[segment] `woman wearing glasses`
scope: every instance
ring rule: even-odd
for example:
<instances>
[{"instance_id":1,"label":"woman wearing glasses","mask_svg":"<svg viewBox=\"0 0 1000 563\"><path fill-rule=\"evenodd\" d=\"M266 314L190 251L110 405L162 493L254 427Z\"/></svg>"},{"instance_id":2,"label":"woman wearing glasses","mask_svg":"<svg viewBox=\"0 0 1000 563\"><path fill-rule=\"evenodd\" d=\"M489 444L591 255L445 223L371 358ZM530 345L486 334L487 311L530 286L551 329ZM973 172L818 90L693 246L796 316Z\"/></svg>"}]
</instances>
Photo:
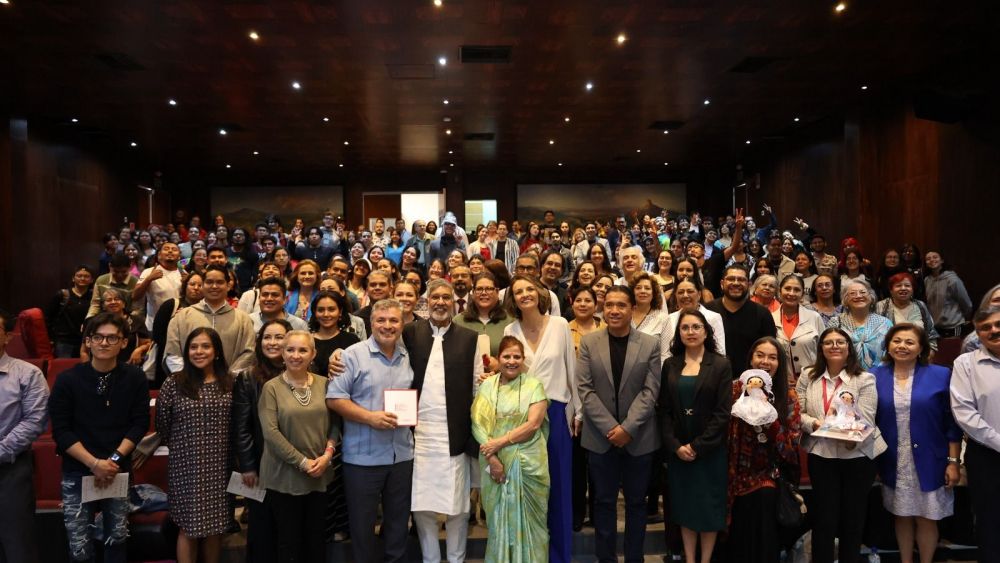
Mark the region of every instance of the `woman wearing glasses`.
<instances>
[{"instance_id":1,"label":"woman wearing glasses","mask_svg":"<svg viewBox=\"0 0 1000 563\"><path fill-rule=\"evenodd\" d=\"M116 288L109 287L104 289L101 298L101 312L109 313L125 322L126 329L124 338L125 342L119 353L119 361L133 365L141 365L145 355L152 345L152 341L143 323L135 323L127 310L127 297L123 291ZM83 344L80 351L80 357L82 362L90 361L89 349Z\"/></svg>"},{"instance_id":2,"label":"woman wearing glasses","mask_svg":"<svg viewBox=\"0 0 1000 563\"><path fill-rule=\"evenodd\" d=\"M868 282L859 279L844 282L841 292L841 298L846 310L831 320L828 327L840 327L851 337L861 369L866 371L880 363L884 347L884 338L893 323L886 318L871 312L871 307L874 302L874 293Z\"/></svg>"},{"instance_id":3,"label":"woman wearing glasses","mask_svg":"<svg viewBox=\"0 0 1000 563\"><path fill-rule=\"evenodd\" d=\"M475 277L472 290L473 299L470 307L466 308L464 312L456 315L452 321L457 324L489 338L490 344L490 363L487 372L495 372L497 368L496 360L498 356L500 342L504 335L504 329L515 320L503 307L499 298L499 291L496 278L487 270Z\"/></svg>"},{"instance_id":4,"label":"woman wearing glasses","mask_svg":"<svg viewBox=\"0 0 1000 563\"><path fill-rule=\"evenodd\" d=\"M702 563L710 561L718 532L726 528L728 452L726 445L732 398L732 371L728 359L717 352L714 330L697 307L680 312L676 334L670 343L671 355L663 364L658 416L662 427L663 446L666 453L671 520L681 527L686 563L695 563L696 550L700 539Z\"/></svg>"},{"instance_id":5,"label":"woman wearing glasses","mask_svg":"<svg viewBox=\"0 0 1000 563\"><path fill-rule=\"evenodd\" d=\"M875 377L862 367L850 335L843 328L829 327L820 336L820 351L815 364L804 371L796 386L801 415L802 447L808 454L808 468L814 495L809 511L813 525L813 556L815 563L831 563L834 559L834 538L839 537L839 561L857 561L864 527L868 494L876 474L875 458L888 448L875 424L877 397ZM826 437L815 437L811 434L819 429L828 415L849 413L861 418L858 422L874 429L861 443Z\"/></svg>"}]
</instances>

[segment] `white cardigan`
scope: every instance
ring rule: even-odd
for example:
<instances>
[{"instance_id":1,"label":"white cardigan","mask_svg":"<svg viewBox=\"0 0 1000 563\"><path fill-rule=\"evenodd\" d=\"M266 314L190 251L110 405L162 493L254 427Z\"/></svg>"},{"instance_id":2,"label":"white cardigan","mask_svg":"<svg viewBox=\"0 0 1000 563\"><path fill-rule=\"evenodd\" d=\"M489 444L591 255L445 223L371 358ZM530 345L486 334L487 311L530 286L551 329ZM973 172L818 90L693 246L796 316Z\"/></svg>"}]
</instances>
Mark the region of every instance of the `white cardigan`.
<instances>
[{"instance_id":1,"label":"white cardigan","mask_svg":"<svg viewBox=\"0 0 1000 563\"><path fill-rule=\"evenodd\" d=\"M791 362L793 371L797 376L806 368L815 364L819 345L819 337L825 328L821 317L817 312L800 305L798 313L798 324L794 331L791 340L786 336L784 331L780 307L771 313L776 329L776 338L782 345Z\"/></svg>"},{"instance_id":2,"label":"white cardigan","mask_svg":"<svg viewBox=\"0 0 1000 563\"><path fill-rule=\"evenodd\" d=\"M717 348L716 352L724 356L726 355L725 332L723 320L721 315L706 308L702 305L699 305L699 310L704 316L713 330ZM672 356L670 348L677 330L677 326L681 311L676 311L669 314L665 325L660 336L661 362Z\"/></svg>"}]
</instances>

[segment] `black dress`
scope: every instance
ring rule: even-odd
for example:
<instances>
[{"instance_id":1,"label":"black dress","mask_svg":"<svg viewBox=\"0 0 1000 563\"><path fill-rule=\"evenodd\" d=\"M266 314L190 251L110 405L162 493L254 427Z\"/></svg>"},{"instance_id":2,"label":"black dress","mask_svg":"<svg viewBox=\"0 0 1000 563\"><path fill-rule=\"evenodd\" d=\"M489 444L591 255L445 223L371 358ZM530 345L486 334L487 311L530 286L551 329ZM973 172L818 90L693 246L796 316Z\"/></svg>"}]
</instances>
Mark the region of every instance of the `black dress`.
<instances>
[{"instance_id":1,"label":"black dress","mask_svg":"<svg viewBox=\"0 0 1000 563\"><path fill-rule=\"evenodd\" d=\"M339 532L345 534L349 533L346 500L343 481L341 444L338 444L331 462L333 478L327 490L327 518L325 528L325 534L327 541L331 540L334 534ZM326 376L328 372L329 358L336 349L345 349L351 345L360 341L356 334L342 330L333 338L322 340L317 338L315 342L316 348L316 356L310 368L311 372Z\"/></svg>"}]
</instances>

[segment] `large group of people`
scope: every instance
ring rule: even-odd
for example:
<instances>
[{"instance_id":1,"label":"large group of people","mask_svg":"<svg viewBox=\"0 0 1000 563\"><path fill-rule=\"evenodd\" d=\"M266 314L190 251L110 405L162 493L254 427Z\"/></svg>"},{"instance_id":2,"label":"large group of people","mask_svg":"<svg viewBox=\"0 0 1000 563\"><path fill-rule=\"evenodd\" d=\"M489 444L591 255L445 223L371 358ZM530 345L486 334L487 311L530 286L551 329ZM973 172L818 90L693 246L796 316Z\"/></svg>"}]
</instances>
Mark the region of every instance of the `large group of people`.
<instances>
[{"instance_id":1,"label":"large group of people","mask_svg":"<svg viewBox=\"0 0 1000 563\"><path fill-rule=\"evenodd\" d=\"M35 561L31 539L31 446L49 420L61 460L64 521L72 560L92 559L95 512L103 513L104 561L124 561L128 502L124 497L82 502L83 479L102 489L146 460L159 443L168 446L169 511L178 528L177 561L219 561L223 535L239 528L227 485L234 470L248 488L264 491L263 501L246 498L247 561L321 561L328 541L349 541L356 561L403 560L411 520L425 561L464 561L470 522L485 514L488 562L570 562L574 530L594 526L596 559L616 562L619 492L623 497L625 561L642 561L647 523L665 518L669 545L688 563L710 563L719 543L728 561L776 562L801 533L776 516L806 470L811 480L808 513L815 562L858 560L869 497L877 478L904 563L931 561L938 542L937 522L952 514L961 465L967 464L982 562L1000 558L1000 408L1000 285L990 290L976 310L961 280L935 249L922 255L912 243L885 251L880 264L864 259L859 241L849 236L830 254L825 237L796 217L796 230L780 230L772 208L764 206L771 224L761 227L740 211L724 217L668 214L572 224L548 210L541 221L492 221L463 229L450 211L439 220L370 224L351 229L331 211L314 227L296 220L287 234L278 216L269 215L251 229L216 218L212 229L199 222L108 232L95 267L80 265L44 311L56 355L83 359L48 387L40 370L4 354L14 317L0 310L0 550L8 561ZM943 340L967 337L952 369L931 363ZM154 435L149 436L149 389L157 389ZM446 537L444 554L438 545L442 520Z\"/></svg>"}]
</instances>

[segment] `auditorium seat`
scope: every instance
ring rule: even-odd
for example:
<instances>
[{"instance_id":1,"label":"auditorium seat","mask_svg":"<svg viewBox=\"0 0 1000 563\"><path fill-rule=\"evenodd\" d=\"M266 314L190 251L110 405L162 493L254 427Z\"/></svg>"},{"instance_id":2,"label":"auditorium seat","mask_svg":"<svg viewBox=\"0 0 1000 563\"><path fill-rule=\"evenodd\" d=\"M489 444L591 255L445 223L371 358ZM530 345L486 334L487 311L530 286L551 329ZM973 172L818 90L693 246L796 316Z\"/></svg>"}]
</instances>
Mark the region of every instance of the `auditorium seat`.
<instances>
[{"instance_id":1,"label":"auditorium seat","mask_svg":"<svg viewBox=\"0 0 1000 563\"><path fill-rule=\"evenodd\" d=\"M934 357L933 363L939 365L951 368L955 359L960 355L963 339L955 337L948 337L938 339L938 350Z\"/></svg>"},{"instance_id":2,"label":"auditorium seat","mask_svg":"<svg viewBox=\"0 0 1000 563\"><path fill-rule=\"evenodd\" d=\"M9 333L10 337L5 352L9 357L26 360L31 357L22 335L15 323L15 329Z\"/></svg>"},{"instance_id":3,"label":"auditorium seat","mask_svg":"<svg viewBox=\"0 0 1000 563\"><path fill-rule=\"evenodd\" d=\"M30 357L48 359L53 358L53 352L42 310L38 308L30 308L20 312L17 319L16 328L21 334L25 346Z\"/></svg>"},{"instance_id":4,"label":"auditorium seat","mask_svg":"<svg viewBox=\"0 0 1000 563\"><path fill-rule=\"evenodd\" d=\"M40 511L61 510L61 460L56 454L56 444L50 439L43 437L31 444L34 464L34 481L36 500L36 510Z\"/></svg>"},{"instance_id":5,"label":"auditorium seat","mask_svg":"<svg viewBox=\"0 0 1000 563\"><path fill-rule=\"evenodd\" d=\"M46 371L46 360L42 358L26 358L22 360L33 365L43 372L43 375Z\"/></svg>"},{"instance_id":6,"label":"auditorium seat","mask_svg":"<svg viewBox=\"0 0 1000 563\"><path fill-rule=\"evenodd\" d=\"M78 358L56 358L49 360L46 376L50 390L52 388L58 376L62 372L75 366L82 361Z\"/></svg>"}]
</instances>

